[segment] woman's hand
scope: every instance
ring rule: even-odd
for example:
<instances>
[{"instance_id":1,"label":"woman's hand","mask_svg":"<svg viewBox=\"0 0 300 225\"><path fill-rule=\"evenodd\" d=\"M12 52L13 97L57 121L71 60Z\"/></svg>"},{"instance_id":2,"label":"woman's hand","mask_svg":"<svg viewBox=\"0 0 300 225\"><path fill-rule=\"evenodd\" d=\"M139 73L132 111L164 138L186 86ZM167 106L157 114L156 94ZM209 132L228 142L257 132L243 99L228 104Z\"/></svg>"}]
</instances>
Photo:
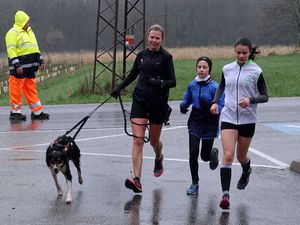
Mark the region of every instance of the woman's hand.
<instances>
[{"instance_id":1,"label":"woman's hand","mask_svg":"<svg viewBox=\"0 0 300 225\"><path fill-rule=\"evenodd\" d=\"M244 108L248 107L250 104L250 99L248 98L244 98L240 100L239 105Z\"/></svg>"},{"instance_id":2,"label":"woman's hand","mask_svg":"<svg viewBox=\"0 0 300 225\"><path fill-rule=\"evenodd\" d=\"M119 97L122 89L118 86L114 88L110 94L110 95L116 99Z\"/></svg>"},{"instance_id":3,"label":"woman's hand","mask_svg":"<svg viewBox=\"0 0 300 225\"><path fill-rule=\"evenodd\" d=\"M219 114L218 109L218 104L217 103L213 103L211 107L210 108L210 112L215 115Z\"/></svg>"},{"instance_id":4,"label":"woman's hand","mask_svg":"<svg viewBox=\"0 0 300 225\"><path fill-rule=\"evenodd\" d=\"M189 110L188 109L189 106L187 104L181 103L180 106L180 111L182 114L186 114Z\"/></svg>"}]
</instances>

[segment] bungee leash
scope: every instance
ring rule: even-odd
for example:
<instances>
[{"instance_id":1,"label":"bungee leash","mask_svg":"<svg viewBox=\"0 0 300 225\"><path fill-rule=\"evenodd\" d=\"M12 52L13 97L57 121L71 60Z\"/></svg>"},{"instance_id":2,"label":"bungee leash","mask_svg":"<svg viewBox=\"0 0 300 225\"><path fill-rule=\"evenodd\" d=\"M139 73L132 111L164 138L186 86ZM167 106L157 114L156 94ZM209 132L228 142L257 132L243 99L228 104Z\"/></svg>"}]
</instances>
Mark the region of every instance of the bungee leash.
<instances>
[{"instance_id":1,"label":"bungee leash","mask_svg":"<svg viewBox=\"0 0 300 225\"><path fill-rule=\"evenodd\" d=\"M131 114L124 108L122 100L120 94L119 96L118 95L119 99L119 100L122 111L123 116L124 120L124 130L127 135L131 137L138 138L139 138L143 139L144 143L148 143L150 140L150 130L149 125L151 125L151 123L141 124L135 122L130 119L131 123L139 126L145 126L146 129L148 134L147 136L141 137L137 136L133 134L130 134L127 130L127 120L126 113L129 114Z\"/></svg>"},{"instance_id":2,"label":"bungee leash","mask_svg":"<svg viewBox=\"0 0 300 225\"><path fill-rule=\"evenodd\" d=\"M86 116L81 120L73 127L70 130L66 131L66 133L62 136L65 136L72 132L73 130L79 126L79 127L73 137L73 140L75 140L75 139L84 125L87 121L92 115L95 111L96 111L111 98L111 96L106 99L106 100L101 103L93 110Z\"/></svg>"}]
</instances>

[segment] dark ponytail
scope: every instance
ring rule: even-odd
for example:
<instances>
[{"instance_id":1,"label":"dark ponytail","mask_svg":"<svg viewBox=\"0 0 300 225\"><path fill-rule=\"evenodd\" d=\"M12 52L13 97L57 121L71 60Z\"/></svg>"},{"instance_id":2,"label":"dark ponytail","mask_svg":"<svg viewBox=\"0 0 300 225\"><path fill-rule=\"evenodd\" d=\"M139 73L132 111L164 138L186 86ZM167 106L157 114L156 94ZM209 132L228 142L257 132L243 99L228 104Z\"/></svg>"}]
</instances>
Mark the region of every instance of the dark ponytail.
<instances>
[{"instance_id":1,"label":"dark ponytail","mask_svg":"<svg viewBox=\"0 0 300 225\"><path fill-rule=\"evenodd\" d=\"M247 38L245 37L241 37L243 38L238 39L235 44L234 47L238 46L236 45L240 45L247 46L248 47L250 52L249 59L254 60L256 59L256 56L260 54L260 50L258 50L258 46L256 46L252 47L251 41Z\"/></svg>"}]
</instances>

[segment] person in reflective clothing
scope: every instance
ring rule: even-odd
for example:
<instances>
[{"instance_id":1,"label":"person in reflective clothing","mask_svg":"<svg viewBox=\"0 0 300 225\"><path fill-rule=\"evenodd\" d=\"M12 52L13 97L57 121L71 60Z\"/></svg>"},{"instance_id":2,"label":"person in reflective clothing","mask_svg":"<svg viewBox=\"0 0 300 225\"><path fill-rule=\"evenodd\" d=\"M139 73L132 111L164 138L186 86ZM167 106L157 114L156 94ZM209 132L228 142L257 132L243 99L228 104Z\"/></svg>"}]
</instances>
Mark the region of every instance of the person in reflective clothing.
<instances>
[{"instance_id":1,"label":"person in reflective clothing","mask_svg":"<svg viewBox=\"0 0 300 225\"><path fill-rule=\"evenodd\" d=\"M31 111L31 119L49 119L49 114L43 112L43 107L39 99L36 87L36 78L35 74L39 69L43 70L45 69L45 65L41 56L37 41L34 33L29 24L30 17L23 11L17 11L15 15L15 22L12 28L7 33L5 38L6 44L9 67L9 85L10 107L10 120L26 120L26 116L21 113L22 99L22 94L24 93L25 98Z\"/></svg>"}]
</instances>

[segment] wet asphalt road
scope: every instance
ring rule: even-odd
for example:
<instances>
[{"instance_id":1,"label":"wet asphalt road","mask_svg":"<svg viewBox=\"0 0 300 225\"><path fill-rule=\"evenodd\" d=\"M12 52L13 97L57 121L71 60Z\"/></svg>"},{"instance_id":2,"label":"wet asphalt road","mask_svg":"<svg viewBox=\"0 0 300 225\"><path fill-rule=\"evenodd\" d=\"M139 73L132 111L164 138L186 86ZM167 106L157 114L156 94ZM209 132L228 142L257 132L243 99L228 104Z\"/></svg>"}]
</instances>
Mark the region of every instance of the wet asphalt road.
<instances>
[{"instance_id":1,"label":"wet asphalt road","mask_svg":"<svg viewBox=\"0 0 300 225\"><path fill-rule=\"evenodd\" d=\"M26 122L12 123L8 120L9 108L0 106L0 188L0 225L48 225L118 224L123 225L153 224L170 225L214 224L227 225L232 224L255 225L300 225L300 175L289 170L289 166L292 161L300 158L299 144L300 140L300 98L274 98L268 103L259 105L259 115L260 121L257 125L256 132L250 151L253 167L250 183L244 191L236 190L236 184L241 172L239 164L233 165L231 188L231 209L223 212L218 205L222 194L219 177L219 168L214 171L209 170L207 163L200 162L199 172L200 180L200 191L198 196L186 196L185 191L191 181L188 163L188 138L186 124L188 116L179 114L177 102L171 102L172 107L171 126L165 127L162 135L165 159L164 163L165 173L159 178L155 178L152 174L154 154L149 144L145 144L143 171L142 177L143 193L136 195L124 187L124 180L131 175L131 138L124 134L123 120L119 104L105 104L88 120L76 139L82 153L83 186L77 183L75 167L71 165L73 177L73 203L67 206L64 201L66 196L57 197L55 186L45 162L45 152L47 147L58 135L62 135L97 106L93 104L89 105L77 105L45 106L45 110L51 114L50 121L32 121L29 117ZM60 173L59 180L65 192L66 188L64 177ZM28 108L24 105L23 113L30 115ZM216 139L215 144L221 151L220 140ZM130 104L126 104L128 111Z\"/></svg>"}]
</instances>

